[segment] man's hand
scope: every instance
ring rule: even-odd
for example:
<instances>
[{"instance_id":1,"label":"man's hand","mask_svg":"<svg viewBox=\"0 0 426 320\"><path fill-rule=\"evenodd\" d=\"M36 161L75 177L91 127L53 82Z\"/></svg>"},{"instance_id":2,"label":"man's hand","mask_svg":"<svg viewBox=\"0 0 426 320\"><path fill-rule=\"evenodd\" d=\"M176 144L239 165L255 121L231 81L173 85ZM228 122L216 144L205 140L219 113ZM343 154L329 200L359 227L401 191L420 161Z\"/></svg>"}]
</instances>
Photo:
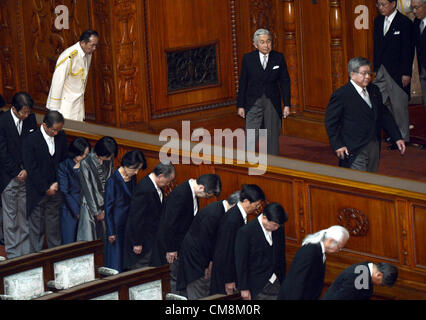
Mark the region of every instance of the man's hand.
<instances>
[{"instance_id":1,"label":"man's hand","mask_svg":"<svg viewBox=\"0 0 426 320\"><path fill-rule=\"evenodd\" d=\"M142 250L142 245L136 245L138 246L133 246L133 252L138 255L141 254Z\"/></svg>"},{"instance_id":2,"label":"man's hand","mask_svg":"<svg viewBox=\"0 0 426 320\"><path fill-rule=\"evenodd\" d=\"M176 260L178 256L178 252L177 251L175 252L167 252L166 255L166 259L169 264L173 263L174 261L175 260Z\"/></svg>"},{"instance_id":3,"label":"man's hand","mask_svg":"<svg viewBox=\"0 0 426 320\"><path fill-rule=\"evenodd\" d=\"M228 294L229 295L234 293L234 290L236 290L236 287L235 282L231 282L233 283L227 283L225 284L225 288L226 294Z\"/></svg>"},{"instance_id":4,"label":"man's hand","mask_svg":"<svg viewBox=\"0 0 426 320\"><path fill-rule=\"evenodd\" d=\"M401 81L402 79L402 83L403 87L407 87L405 86L409 85L410 81L411 81L411 77L407 75L403 75Z\"/></svg>"},{"instance_id":5,"label":"man's hand","mask_svg":"<svg viewBox=\"0 0 426 320\"><path fill-rule=\"evenodd\" d=\"M110 236L109 235L108 239L111 244L113 244L116 240L116 236L114 235Z\"/></svg>"},{"instance_id":6,"label":"man's hand","mask_svg":"<svg viewBox=\"0 0 426 320\"><path fill-rule=\"evenodd\" d=\"M96 217L97 221L99 221L99 222L104 220L105 216L105 211L101 211Z\"/></svg>"},{"instance_id":7,"label":"man's hand","mask_svg":"<svg viewBox=\"0 0 426 320\"><path fill-rule=\"evenodd\" d=\"M397 145L399 150L400 150L401 155L403 155L405 152L406 148L404 140L401 139L396 141L396 145Z\"/></svg>"},{"instance_id":8,"label":"man's hand","mask_svg":"<svg viewBox=\"0 0 426 320\"><path fill-rule=\"evenodd\" d=\"M55 195L58 190L58 183L56 182L52 184L46 192L46 195L51 196Z\"/></svg>"},{"instance_id":9,"label":"man's hand","mask_svg":"<svg viewBox=\"0 0 426 320\"><path fill-rule=\"evenodd\" d=\"M343 160L346 154L348 157L349 153L347 148L346 146L341 148L340 148L335 151L338 158Z\"/></svg>"},{"instance_id":10,"label":"man's hand","mask_svg":"<svg viewBox=\"0 0 426 320\"><path fill-rule=\"evenodd\" d=\"M238 108L237 111L237 113L240 117L245 118L245 109L243 108Z\"/></svg>"},{"instance_id":11,"label":"man's hand","mask_svg":"<svg viewBox=\"0 0 426 320\"><path fill-rule=\"evenodd\" d=\"M17 174L17 179L22 182L26 182L25 181L27 177L27 172L24 168L23 171L22 169L18 175Z\"/></svg>"},{"instance_id":12,"label":"man's hand","mask_svg":"<svg viewBox=\"0 0 426 320\"><path fill-rule=\"evenodd\" d=\"M251 294L249 290L241 290L241 296L243 299L244 300L251 300Z\"/></svg>"},{"instance_id":13,"label":"man's hand","mask_svg":"<svg viewBox=\"0 0 426 320\"><path fill-rule=\"evenodd\" d=\"M289 106L285 106L284 109L283 114L283 118L288 118L286 117L290 115L290 108Z\"/></svg>"}]
</instances>

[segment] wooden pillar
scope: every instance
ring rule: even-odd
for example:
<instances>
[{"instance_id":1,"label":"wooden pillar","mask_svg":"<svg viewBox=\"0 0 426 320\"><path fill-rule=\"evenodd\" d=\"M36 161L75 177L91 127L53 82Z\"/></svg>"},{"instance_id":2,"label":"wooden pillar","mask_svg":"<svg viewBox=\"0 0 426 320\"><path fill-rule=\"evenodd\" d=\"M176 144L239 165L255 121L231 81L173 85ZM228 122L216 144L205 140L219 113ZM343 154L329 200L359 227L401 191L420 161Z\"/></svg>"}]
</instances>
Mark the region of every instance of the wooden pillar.
<instances>
[{"instance_id":1,"label":"wooden pillar","mask_svg":"<svg viewBox=\"0 0 426 320\"><path fill-rule=\"evenodd\" d=\"M342 15L341 4L339 0L330 0L330 14L329 18L331 47L331 57L332 87L333 91L340 87L340 86L344 85L346 79L344 69L345 71L345 62L343 41L342 22Z\"/></svg>"}]
</instances>

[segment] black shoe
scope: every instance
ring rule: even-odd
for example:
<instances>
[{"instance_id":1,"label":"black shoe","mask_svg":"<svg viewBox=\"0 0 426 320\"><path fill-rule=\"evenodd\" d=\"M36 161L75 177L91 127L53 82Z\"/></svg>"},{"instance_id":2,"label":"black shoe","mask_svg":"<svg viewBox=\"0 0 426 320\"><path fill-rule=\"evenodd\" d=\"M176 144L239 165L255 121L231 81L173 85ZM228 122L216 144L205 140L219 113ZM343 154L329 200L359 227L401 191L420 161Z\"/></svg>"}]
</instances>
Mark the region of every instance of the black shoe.
<instances>
[{"instance_id":1,"label":"black shoe","mask_svg":"<svg viewBox=\"0 0 426 320\"><path fill-rule=\"evenodd\" d=\"M397 145L394 143L387 147L388 150L398 150L399 149Z\"/></svg>"},{"instance_id":2,"label":"black shoe","mask_svg":"<svg viewBox=\"0 0 426 320\"><path fill-rule=\"evenodd\" d=\"M420 146L421 151L422 150L426 150L426 144L424 144Z\"/></svg>"}]
</instances>

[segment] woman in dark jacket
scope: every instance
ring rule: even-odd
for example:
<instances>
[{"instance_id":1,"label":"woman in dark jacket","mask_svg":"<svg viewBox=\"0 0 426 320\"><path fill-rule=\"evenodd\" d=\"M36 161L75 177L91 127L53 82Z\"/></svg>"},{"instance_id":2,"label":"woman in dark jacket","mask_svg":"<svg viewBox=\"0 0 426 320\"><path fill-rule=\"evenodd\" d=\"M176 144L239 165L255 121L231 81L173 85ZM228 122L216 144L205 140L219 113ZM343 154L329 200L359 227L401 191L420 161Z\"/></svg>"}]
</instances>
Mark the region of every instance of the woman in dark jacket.
<instances>
[{"instance_id":1,"label":"woman in dark jacket","mask_svg":"<svg viewBox=\"0 0 426 320\"><path fill-rule=\"evenodd\" d=\"M90 145L87 139L82 137L79 137L72 141L68 150L68 158L59 164L58 172L59 188L63 195L63 198L61 214L61 223L62 243L65 244L71 243L76 241L78 220L80 215L80 184L78 175L81 161L83 159L90 153Z\"/></svg>"}]
</instances>

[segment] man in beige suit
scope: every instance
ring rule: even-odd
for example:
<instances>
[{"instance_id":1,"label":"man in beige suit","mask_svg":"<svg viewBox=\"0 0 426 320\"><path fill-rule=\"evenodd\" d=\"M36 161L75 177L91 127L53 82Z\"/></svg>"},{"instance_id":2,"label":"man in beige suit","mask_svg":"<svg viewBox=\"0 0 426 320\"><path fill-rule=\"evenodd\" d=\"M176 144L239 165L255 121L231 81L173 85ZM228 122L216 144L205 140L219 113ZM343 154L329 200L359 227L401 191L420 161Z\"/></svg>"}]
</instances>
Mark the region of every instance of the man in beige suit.
<instances>
[{"instance_id":1,"label":"man in beige suit","mask_svg":"<svg viewBox=\"0 0 426 320\"><path fill-rule=\"evenodd\" d=\"M64 118L79 121L83 121L85 117L84 100L84 96L92 55L98 45L99 37L97 32L93 30L86 30L81 34L79 42L64 50L57 60L56 67L53 76L49 95L46 104L46 108L52 110L56 110L62 113Z\"/></svg>"}]
</instances>

